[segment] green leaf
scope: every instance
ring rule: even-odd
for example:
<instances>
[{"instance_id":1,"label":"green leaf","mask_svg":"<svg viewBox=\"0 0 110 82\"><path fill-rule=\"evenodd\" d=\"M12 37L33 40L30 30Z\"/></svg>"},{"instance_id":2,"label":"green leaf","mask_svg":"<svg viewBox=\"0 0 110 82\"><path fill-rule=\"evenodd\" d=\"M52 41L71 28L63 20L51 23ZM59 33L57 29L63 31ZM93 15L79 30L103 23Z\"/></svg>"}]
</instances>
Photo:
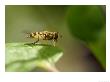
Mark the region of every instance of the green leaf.
<instances>
[{"instance_id":1,"label":"green leaf","mask_svg":"<svg viewBox=\"0 0 110 82\"><path fill-rule=\"evenodd\" d=\"M50 45L38 44L34 45L32 44L16 43L6 43L6 49L5 53L6 51L5 59L6 57L5 61L6 71L32 71L33 69L37 69L37 67L40 67L48 70L52 68L53 66L54 68L54 64L60 59L63 54L62 50L56 47Z\"/></svg>"},{"instance_id":2,"label":"green leaf","mask_svg":"<svg viewBox=\"0 0 110 82\"><path fill-rule=\"evenodd\" d=\"M100 61L104 68L106 68L106 33L105 29L106 28L102 29L100 35L98 40L97 38L97 42L93 43L89 43L89 46L92 52L95 54L96 58L98 58L99 62Z\"/></svg>"},{"instance_id":3,"label":"green leaf","mask_svg":"<svg viewBox=\"0 0 110 82\"><path fill-rule=\"evenodd\" d=\"M106 49L105 51L106 47L105 49L106 44L105 41L106 40L105 36L106 38L105 31L106 33L105 28L105 17L104 13L101 8L101 6L89 6L85 5L87 6L71 6L68 11L67 16L67 18L68 22L67 20L69 27L69 29L72 35L77 38L84 42L91 50L99 61L100 61L104 68L106 68L106 51L105 53Z\"/></svg>"}]
</instances>

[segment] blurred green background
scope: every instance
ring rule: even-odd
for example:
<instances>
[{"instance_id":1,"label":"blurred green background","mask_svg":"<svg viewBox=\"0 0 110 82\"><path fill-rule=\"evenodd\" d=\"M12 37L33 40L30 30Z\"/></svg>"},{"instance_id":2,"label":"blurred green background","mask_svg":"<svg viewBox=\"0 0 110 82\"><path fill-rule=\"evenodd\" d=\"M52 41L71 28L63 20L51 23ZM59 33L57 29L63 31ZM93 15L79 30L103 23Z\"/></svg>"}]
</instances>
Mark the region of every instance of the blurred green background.
<instances>
[{"instance_id":1,"label":"blurred green background","mask_svg":"<svg viewBox=\"0 0 110 82\"><path fill-rule=\"evenodd\" d=\"M57 62L56 66L60 71L77 72L101 72L106 71L106 6L102 5L97 5L99 6L93 5L74 5L76 6L68 5L6 5L5 8L5 41L6 43L19 42L33 42L33 40L29 39L26 38L24 33L22 32L31 32L47 30L50 31L58 31L63 37L59 39L56 45L57 46L63 50L64 54L64 56Z\"/></svg>"}]
</instances>

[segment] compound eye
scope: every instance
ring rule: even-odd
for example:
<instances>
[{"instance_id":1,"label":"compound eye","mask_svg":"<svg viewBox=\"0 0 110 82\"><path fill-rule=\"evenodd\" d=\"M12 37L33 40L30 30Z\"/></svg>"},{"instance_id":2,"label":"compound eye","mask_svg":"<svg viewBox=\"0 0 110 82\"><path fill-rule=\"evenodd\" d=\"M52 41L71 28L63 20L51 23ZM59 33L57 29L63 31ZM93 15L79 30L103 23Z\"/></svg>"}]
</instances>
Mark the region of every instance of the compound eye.
<instances>
[{"instance_id":1,"label":"compound eye","mask_svg":"<svg viewBox=\"0 0 110 82\"><path fill-rule=\"evenodd\" d=\"M32 37L32 34L30 34L30 37Z\"/></svg>"},{"instance_id":2,"label":"compound eye","mask_svg":"<svg viewBox=\"0 0 110 82\"><path fill-rule=\"evenodd\" d=\"M35 36L34 33L31 33L30 36L32 38Z\"/></svg>"}]
</instances>

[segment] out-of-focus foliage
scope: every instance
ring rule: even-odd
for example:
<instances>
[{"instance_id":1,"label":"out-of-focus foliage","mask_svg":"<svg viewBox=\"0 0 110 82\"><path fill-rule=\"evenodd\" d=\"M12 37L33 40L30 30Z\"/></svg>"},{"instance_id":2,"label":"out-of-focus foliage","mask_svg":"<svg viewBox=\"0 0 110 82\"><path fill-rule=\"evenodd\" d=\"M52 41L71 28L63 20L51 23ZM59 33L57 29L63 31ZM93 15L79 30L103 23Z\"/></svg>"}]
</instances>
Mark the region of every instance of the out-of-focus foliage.
<instances>
[{"instance_id":1,"label":"out-of-focus foliage","mask_svg":"<svg viewBox=\"0 0 110 82\"><path fill-rule=\"evenodd\" d=\"M6 57L5 61L6 65L6 71L33 71L31 70L36 69L36 71L38 67L43 68L46 70L51 69L51 67L54 67L54 64L60 59L63 54L62 50L59 49L59 48L49 45L43 45L39 44L35 45L31 44L17 43L7 43L6 46L6 54L5 59Z\"/></svg>"},{"instance_id":2,"label":"out-of-focus foliage","mask_svg":"<svg viewBox=\"0 0 110 82\"><path fill-rule=\"evenodd\" d=\"M105 53L106 46L105 39L106 41L105 32L105 19L104 12L102 12L101 6L73 6L69 8L67 17L68 21L69 29L72 35L83 41L83 42L87 44L87 45L91 50L97 58L101 62L105 69L106 67L106 51Z\"/></svg>"}]
</instances>

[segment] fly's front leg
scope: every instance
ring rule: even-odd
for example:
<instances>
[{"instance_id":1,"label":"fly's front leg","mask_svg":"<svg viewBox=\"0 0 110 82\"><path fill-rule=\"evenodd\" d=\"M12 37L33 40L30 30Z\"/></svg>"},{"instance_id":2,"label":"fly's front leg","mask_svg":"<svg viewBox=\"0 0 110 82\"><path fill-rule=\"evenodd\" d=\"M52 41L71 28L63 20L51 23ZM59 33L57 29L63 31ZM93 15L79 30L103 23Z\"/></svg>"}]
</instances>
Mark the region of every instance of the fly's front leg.
<instances>
[{"instance_id":1,"label":"fly's front leg","mask_svg":"<svg viewBox=\"0 0 110 82\"><path fill-rule=\"evenodd\" d=\"M36 41L32 44L36 44L39 40L39 37L37 40L38 41Z\"/></svg>"}]
</instances>

